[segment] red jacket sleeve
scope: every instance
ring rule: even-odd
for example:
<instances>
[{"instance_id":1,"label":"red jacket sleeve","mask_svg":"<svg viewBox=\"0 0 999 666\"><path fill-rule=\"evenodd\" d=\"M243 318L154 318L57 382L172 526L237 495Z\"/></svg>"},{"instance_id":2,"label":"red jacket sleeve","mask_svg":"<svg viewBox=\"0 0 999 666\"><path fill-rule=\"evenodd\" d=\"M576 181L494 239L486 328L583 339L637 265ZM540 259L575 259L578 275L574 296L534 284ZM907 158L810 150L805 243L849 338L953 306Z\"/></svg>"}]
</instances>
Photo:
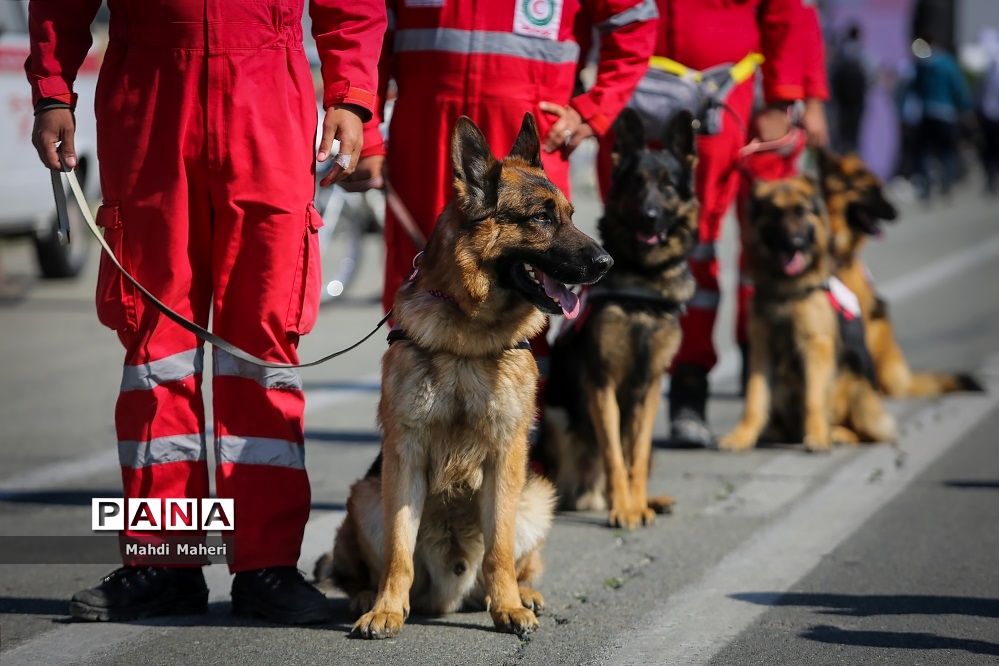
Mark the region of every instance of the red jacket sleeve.
<instances>
[{"instance_id":1,"label":"red jacket sleeve","mask_svg":"<svg viewBox=\"0 0 999 666\"><path fill-rule=\"evenodd\" d=\"M639 81L647 69L649 59L653 53L657 31L658 10L655 0L595 0L586 6L592 25L600 32L600 53L595 84L587 91L575 97L569 102L598 136L605 133L628 101Z\"/></svg>"},{"instance_id":2,"label":"red jacket sleeve","mask_svg":"<svg viewBox=\"0 0 999 666\"><path fill-rule=\"evenodd\" d=\"M806 57L804 46L807 41L801 34L796 34L803 11L800 0L762 0L758 17L761 49L765 58L762 68L763 72L764 94L768 102L794 101L804 97L804 64Z\"/></svg>"},{"instance_id":3,"label":"red jacket sleeve","mask_svg":"<svg viewBox=\"0 0 999 666\"><path fill-rule=\"evenodd\" d=\"M54 99L75 106L77 98L72 89L78 72L92 43L90 26L100 6L100 0L30 0L28 8L28 27L30 42L29 56L25 63L25 71L32 90L32 103L36 105L43 99Z\"/></svg>"},{"instance_id":4,"label":"red jacket sleeve","mask_svg":"<svg viewBox=\"0 0 999 666\"><path fill-rule=\"evenodd\" d=\"M384 119L384 108L388 94L389 83L394 74L394 61L393 48L395 24L395 6L392 0L387 0L387 11L388 23L378 63L378 81L376 99L372 109L372 116L364 125L364 142L360 157L366 157L374 155L386 155L387 149L380 127Z\"/></svg>"},{"instance_id":5,"label":"red jacket sleeve","mask_svg":"<svg viewBox=\"0 0 999 666\"><path fill-rule=\"evenodd\" d=\"M796 36L800 34L804 42L803 97L816 99L827 100L829 96L823 38L817 10L814 6L803 6L800 15L799 24L794 28Z\"/></svg>"},{"instance_id":6,"label":"red jacket sleeve","mask_svg":"<svg viewBox=\"0 0 999 666\"><path fill-rule=\"evenodd\" d=\"M361 107L370 114L374 107L377 87L377 64L386 27L385 0L310 0L309 6L313 33L320 58L324 87L323 104L324 108L339 104L351 104Z\"/></svg>"}]
</instances>

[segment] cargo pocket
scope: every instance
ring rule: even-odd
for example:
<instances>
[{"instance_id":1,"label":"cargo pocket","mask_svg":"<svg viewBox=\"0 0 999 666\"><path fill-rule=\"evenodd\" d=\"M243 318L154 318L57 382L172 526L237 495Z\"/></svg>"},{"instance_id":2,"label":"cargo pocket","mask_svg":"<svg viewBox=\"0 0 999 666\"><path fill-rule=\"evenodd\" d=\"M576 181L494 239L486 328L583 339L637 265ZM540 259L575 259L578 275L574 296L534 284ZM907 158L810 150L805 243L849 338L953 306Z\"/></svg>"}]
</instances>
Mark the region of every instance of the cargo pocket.
<instances>
[{"instance_id":1,"label":"cargo pocket","mask_svg":"<svg viewBox=\"0 0 999 666\"><path fill-rule=\"evenodd\" d=\"M318 231L323 225L322 215L310 203L306 210L304 235L294 281L287 319L287 329L292 333L304 335L310 332L316 323L322 286L322 272Z\"/></svg>"},{"instance_id":2,"label":"cargo pocket","mask_svg":"<svg viewBox=\"0 0 999 666\"><path fill-rule=\"evenodd\" d=\"M132 285L127 282L106 252L101 250L95 298L98 319L104 326L117 331L135 331L137 327L135 295ZM104 204L98 210L96 224L103 229L105 240L126 270L131 270L125 250L125 232L119 206Z\"/></svg>"}]
</instances>

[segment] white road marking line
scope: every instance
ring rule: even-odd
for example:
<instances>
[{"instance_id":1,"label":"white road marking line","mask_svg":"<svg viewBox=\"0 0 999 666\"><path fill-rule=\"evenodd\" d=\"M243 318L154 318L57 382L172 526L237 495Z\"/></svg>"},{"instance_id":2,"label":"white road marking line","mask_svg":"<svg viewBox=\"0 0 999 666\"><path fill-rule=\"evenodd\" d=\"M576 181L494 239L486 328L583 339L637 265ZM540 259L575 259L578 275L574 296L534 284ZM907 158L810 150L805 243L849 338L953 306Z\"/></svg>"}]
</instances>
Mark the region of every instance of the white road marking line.
<instances>
[{"instance_id":1,"label":"white road marking line","mask_svg":"<svg viewBox=\"0 0 999 666\"><path fill-rule=\"evenodd\" d=\"M694 584L668 597L648 616L655 619L608 642L622 647L608 649L595 662L602 664L704 664L770 608L733 599L733 594L762 591L783 593L821 562L822 558L851 535L877 511L904 490L922 472L999 406L999 382L993 378L987 395L964 396L927 407L914 418L900 444L905 460L900 466L896 448L877 445L861 453L787 513L727 556ZM993 356L985 366L987 375L999 371L999 356Z\"/></svg>"}]
</instances>

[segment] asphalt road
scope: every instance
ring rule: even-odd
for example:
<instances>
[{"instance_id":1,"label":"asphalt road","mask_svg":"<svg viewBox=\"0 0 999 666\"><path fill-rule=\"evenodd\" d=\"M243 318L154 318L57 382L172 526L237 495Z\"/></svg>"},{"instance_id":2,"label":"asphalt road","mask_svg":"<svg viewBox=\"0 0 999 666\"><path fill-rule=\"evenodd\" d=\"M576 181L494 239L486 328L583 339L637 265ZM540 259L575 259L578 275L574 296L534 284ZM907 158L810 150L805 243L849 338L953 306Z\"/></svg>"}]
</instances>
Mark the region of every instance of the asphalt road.
<instances>
[{"instance_id":1,"label":"asphalt road","mask_svg":"<svg viewBox=\"0 0 999 666\"><path fill-rule=\"evenodd\" d=\"M213 602L209 616L94 626L67 622L65 601L73 591L96 582L108 564L0 564L0 664L266 664L505 664L994 663L999 653L999 461L994 434L999 427L999 214L968 187L950 203L925 207L903 204L903 220L868 250L869 266L889 299L901 344L916 367L971 369L990 383L991 394L889 404L903 424L899 445L839 449L822 457L779 446L742 455L666 449L664 414L657 421L652 492L668 492L679 500L675 512L652 527L628 533L603 527L603 515L560 515L545 550L546 572L539 586L548 601L539 632L525 641L493 631L487 613L464 613L442 618L412 618L398 639L381 642L349 640L345 600L336 596L337 622L314 628L276 627L228 615L228 575L218 565L208 569ZM36 282L28 245L13 242L0 248L6 286L0 311L0 536L88 534L90 497L120 495L111 417L122 355L114 336L100 327L91 309L96 264L78 282ZM304 373L308 396L307 455L313 486L313 508L300 567L309 572L317 555L330 546L350 483L363 473L378 449L375 419L378 359L385 344L380 335L347 357ZM355 340L377 320L378 240L372 238L360 282L348 301L324 310L315 333L302 344L305 359ZM716 432L723 433L739 413L731 339L731 302L725 299L718 338L723 360L716 372L710 414ZM577 187L577 221L592 229L596 209L589 188ZM722 255L732 265L733 237L727 234Z\"/></svg>"}]
</instances>

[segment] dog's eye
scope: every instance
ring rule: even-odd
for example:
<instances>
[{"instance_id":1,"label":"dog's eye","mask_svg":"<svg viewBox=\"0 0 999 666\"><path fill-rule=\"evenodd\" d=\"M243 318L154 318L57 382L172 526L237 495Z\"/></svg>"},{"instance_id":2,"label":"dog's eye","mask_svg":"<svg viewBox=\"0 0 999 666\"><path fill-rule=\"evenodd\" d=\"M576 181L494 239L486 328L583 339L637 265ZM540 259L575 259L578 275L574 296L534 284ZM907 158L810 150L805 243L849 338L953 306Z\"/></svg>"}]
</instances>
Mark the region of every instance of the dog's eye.
<instances>
[{"instance_id":1,"label":"dog's eye","mask_svg":"<svg viewBox=\"0 0 999 666\"><path fill-rule=\"evenodd\" d=\"M535 214L531 217L531 221L536 223L545 225L547 224L551 224L552 220L550 214L546 211L542 211Z\"/></svg>"}]
</instances>

